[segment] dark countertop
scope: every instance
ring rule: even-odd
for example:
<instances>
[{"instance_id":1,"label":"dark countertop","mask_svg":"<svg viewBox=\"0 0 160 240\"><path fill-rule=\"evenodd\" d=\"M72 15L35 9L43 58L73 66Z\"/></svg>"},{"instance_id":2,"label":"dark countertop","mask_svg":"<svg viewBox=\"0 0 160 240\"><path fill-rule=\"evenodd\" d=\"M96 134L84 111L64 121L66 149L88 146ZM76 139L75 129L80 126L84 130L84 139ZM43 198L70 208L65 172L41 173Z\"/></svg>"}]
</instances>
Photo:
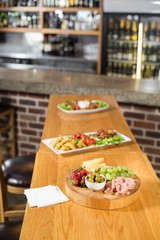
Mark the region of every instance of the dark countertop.
<instances>
[{"instance_id":1,"label":"dark countertop","mask_svg":"<svg viewBox=\"0 0 160 240\"><path fill-rule=\"evenodd\" d=\"M160 81L156 80L134 80L130 78L116 78L108 77L103 75L99 75L79 73L73 73L56 71L48 70L16 70L4 68L0 68L0 90L16 91L40 94L110 94L115 96L118 102L131 103L152 106L156 106L160 107Z\"/></svg>"}]
</instances>

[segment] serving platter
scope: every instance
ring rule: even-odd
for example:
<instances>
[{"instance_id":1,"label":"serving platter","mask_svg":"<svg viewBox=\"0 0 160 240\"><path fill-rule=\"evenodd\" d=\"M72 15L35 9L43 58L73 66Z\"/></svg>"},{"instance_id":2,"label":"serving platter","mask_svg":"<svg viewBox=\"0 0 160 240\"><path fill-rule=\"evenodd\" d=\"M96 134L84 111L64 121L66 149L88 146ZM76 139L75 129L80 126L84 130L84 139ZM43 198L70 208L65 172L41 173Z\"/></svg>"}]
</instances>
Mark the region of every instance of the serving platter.
<instances>
[{"instance_id":1,"label":"serving platter","mask_svg":"<svg viewBox=\"0 0 160 240\"><path fill-rule=\"evenodd\" d=\"M136 175L134 176L135 182L135 187L134 189L130 191L130 195L124 195L118 196L108 193L104 193L104 191L102 190L96 191L86 188L75 186L70 183L70 179L71 177L70 175L66 177L65 186L65 191L67 196L74 202L86 207L91 208L104 210L102 209L118 209L126 207L132 204L138 199L140 191L140 186L141 184L139 179Z\"/></svg>"},{"instance_id":2,"label":"serving platter","mask_svg":"<svg viewBox=\"0 0 160 240\"><path fill-rule=\"evenodd\" d=\"M99 145L95 145L87 146L82 148L78 148L66 151L57 149L56 148L52 146L52 143L58 139L58 137L54 137L56 138L51 138L42 140L42 144L43 143L54 152L57 154L66 154L71 153L78 152L86 150L94 149L106 146L116 145L117 144L109 143L108 144L108 145L103 144ZM131 141L131 138L128 137L123 134L116 131L116 130L112 130L116 132L115 133L123 139L121 142L121 144L126 143ZM88 136L89 135L93 135L97 133L98 132L86 132L88 133L83 133ZM64 136L63 138L65 138L63 139L67 138L72 136Z\"/></svg>"},{"instance_id":3,"label":"serving platter","mask_svg":"<svg viewBox=\"0 0 160 240\"><path fill-rule=\"evenodd\" d=\"M58 109L63 112L69 114L84 114L95 113L107 110L109 108L109 104L105 102L98 100L92 100L89 102L94 103L98 102L103 104L105 106L91 109L85 109L85 108L77 110L67 110L64 108L62 106L63 103L59 103L57 106ZM83 102L83 100L78 100L80 101L76 101L79 102ZM85 100L84 101L85 103Z\"/></svg>"}]
</instances>

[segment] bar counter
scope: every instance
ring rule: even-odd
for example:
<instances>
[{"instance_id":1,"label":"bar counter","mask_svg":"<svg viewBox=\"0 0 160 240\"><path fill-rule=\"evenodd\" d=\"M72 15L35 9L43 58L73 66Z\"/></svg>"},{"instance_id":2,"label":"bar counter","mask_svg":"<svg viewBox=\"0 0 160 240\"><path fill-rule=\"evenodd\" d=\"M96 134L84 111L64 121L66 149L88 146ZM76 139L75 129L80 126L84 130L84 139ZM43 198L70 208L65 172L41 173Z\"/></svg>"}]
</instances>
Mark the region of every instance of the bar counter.
<instances>
[{"instance_id":1,"label":"bar counter","mask_svg":"<svg viewBox=\"0 0 160 240\"><path fill-rule=\"evenodd\" d=\"M67 175L74 169L79 168L83 161L100 157L104 157L106 163L112 166L120 165L125 166L135 171L141 182L138 199L133 203L127 207L115 209L98 209L90 208L71 200L65 203L39 208L32 208L27 205L21 233L20 240L39 240L43 239L54 240L81 240L90 239L95 240L99 239L104 240L108 239L117 240L122 240L126 239L133 240L156 240L160 239L160 209L159 205L160 189L160 184L145 154L141 152L125 120L122 115L116 102L114 96L100 96L100 99L109 103L111 107L107 110L102 112L90 114L74 115L64 113L57 109L56 105L60 102L65 102L70 97L76 100L77 96L55 95L50 97L49 105L43 132L42 139L58 136L58 134L65 135L82 131L85 132L101 128L114 128L120 132L130 137L133 140L130 142L111 147L71 153L62 155L56 154L50 149L42 143L36 157L31 187L40 187L48 185L54 185L59 186L62 191L66 194L65 183ZM84 96L79 96L82 100ZM87 96L89 100L92 96ZM95 100L98 97L94 96Z\"/></svg>"},{"instance_id":2,"label":"bar counter","mask_svg":"<svg viewBox=\"0 0 160 240\"><path fill-rule=\"evenodd\" d=\"M102 75L98 75L78 73L72 73L56 71L48 70L17 70L2 68L0 68L0 91L2 90L30 93L43 94L47 95L52 94L96 94L100 95L103 94L107 95L110 94L114 96L118 102L138 104L142 105L160 107L160 81L156 80L134 80L130 78L112 78Z\"/></svg>"}]
</instances>

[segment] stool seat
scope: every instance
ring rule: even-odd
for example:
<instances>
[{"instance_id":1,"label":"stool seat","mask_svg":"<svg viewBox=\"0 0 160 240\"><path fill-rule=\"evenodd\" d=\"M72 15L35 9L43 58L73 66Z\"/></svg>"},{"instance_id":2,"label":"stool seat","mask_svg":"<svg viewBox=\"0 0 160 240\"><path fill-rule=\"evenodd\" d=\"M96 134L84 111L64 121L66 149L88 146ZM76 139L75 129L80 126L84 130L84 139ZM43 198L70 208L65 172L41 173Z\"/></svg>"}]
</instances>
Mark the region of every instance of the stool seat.
<instances>
[{"instance_id":1,"label":"stool seat","mask_svg":"<svg viewBox=\"0 0 160 240\"><path fill-rule=\"evenodd\" d=\"M33 155L23 156L16 157L5 160L2 163L2 168L5 180L7 185L15 186L18 187L29 188L30 186L32 175L34 165L35 155L34 153Z\"/></svg>"},{"instance_id":2,"label":"stool seat","mask_svg":"<svg viewBox=\"0 0 160 240\"><path fill-rule=\"evenodd\" d=\"M10 222L0 223L0 239L9 240L19 240L20 234L22 223L22 221L12 221Z\"/></svg>"}]
</instances>

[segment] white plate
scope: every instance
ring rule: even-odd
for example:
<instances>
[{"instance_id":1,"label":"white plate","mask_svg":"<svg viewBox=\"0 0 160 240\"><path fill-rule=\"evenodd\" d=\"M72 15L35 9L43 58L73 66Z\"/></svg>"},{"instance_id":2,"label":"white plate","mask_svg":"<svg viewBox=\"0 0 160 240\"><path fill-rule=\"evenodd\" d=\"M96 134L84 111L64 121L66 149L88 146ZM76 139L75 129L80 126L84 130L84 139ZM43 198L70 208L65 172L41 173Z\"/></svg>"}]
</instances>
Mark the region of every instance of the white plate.
<instances>
[{"instance_id":1,"label":"white plate","mask_svg":"<svg viewBox=\"0 0 160 240\"><path fill-rule=\"evenodd\" d=\"M57 150L57 149L51 146L51 144L57 137L55 138L45 139L41 141L44 143L44 144L57 154L64 154L71 153L75 152L82 151L89 149L93 149L101 147L104 147L105 145L89 146L83 148L79 148L72 150L65 151L61 150ZM124 140L120 143L124 143L132 141L131 140L130 138L116 131L115 131L119 136L123 137ZM98 132L90 132L86 133L83 134L87 135L91 134L95 134ZM115 144L109 143L106 147L110 145L114 145ZM67 137L69 136L65 136L63 137Z\"/></svg>"},{"instance_id":2,"label":"white plate","mask_svg":"<svg viewBox=\"0 0 160 240\"><path fill-rule=\"evenodd\" d=\"M105 106L107 107L102 107L93 109L89 109L75 110L66 110L60 107L60 103L59 105L58 103L57 108L63 112L70 114L84 114L88 113L86 114L90 113L94 113L103 111L109 108L109 105ZM94 102L99 101L104 102L100 100L91 100L91 102ZM107 102L106 104L108 104Z\"/></svg>"}]
</instances>

